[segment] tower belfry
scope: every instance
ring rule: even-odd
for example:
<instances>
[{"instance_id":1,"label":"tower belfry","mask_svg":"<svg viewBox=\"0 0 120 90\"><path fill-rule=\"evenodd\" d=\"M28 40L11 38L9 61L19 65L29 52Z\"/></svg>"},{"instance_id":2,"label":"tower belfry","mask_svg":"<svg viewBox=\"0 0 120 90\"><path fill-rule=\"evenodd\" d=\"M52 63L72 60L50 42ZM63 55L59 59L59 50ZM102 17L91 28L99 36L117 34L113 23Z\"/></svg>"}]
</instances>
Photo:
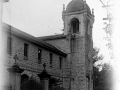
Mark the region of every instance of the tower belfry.
<instances>
[{"instance_id":1,"label":"tower belfry","mask_svg":"<svg viewBox=\"0 0 120 90\"><path fill-rule=\"evenodd\" d=\"M73 0L67 5L66 9L62 14L63 19L64 23L64 35L67 35L69 38L70 54L69 63L70 61L70 86L69 84L70 90L93 90L93 84L92 75L93 71L92 58L92 51L93 47L92 34L92 29L94 21L94 15L93 11L91 14L91 11L89 7L86 2L87 1L79 0Z\"/></svg>"}]
</instances>

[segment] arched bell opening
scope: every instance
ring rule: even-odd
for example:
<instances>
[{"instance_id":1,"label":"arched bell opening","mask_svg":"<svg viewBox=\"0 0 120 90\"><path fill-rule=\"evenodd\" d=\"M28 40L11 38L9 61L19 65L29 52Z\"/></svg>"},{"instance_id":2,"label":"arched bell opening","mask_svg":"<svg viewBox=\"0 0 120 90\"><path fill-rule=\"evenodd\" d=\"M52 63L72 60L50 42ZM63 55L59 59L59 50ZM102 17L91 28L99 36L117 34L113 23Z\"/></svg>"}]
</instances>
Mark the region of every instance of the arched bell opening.
<instances>
[{"instance_id":1,"label":"arched bell opening","mask_svg":"<svg viewBox=\"0 0 120 90\"><path fill-rule=\"evenodd\" d=\"M70 29L72 33L78 33L79 31L79 20L77 18L73 18L71 21L71 25Z\"/></svg>"}]
</instances>

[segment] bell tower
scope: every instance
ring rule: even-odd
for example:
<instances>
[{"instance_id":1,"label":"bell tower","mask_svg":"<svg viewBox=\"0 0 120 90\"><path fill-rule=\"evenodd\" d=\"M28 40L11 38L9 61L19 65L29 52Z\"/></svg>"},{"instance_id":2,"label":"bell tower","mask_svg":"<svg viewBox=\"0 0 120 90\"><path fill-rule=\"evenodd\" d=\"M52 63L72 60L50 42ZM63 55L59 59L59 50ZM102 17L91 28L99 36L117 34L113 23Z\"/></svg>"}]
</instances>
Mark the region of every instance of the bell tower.
<instances>
[{"instance_id":1,"label":"bell tower","mask_svg":"<svg viewBox=\"0 0 120 90\"><path fill-rule=\"evenodd\" d=\"M69 42L70 52L69 64L70 66L70 82L69 86L70 90L93 90L93 82L92 77L93 71L92 54L93 46L92 33L92 29L94 21L94 12L92 9L92 14L89 7L86 3L86 1L80 0L73 0L67 5L66 10L64 5L63 9L62 16L64 23L64 35L66 35L67 39L65 39Z\"/></svg>"}]
</instances>

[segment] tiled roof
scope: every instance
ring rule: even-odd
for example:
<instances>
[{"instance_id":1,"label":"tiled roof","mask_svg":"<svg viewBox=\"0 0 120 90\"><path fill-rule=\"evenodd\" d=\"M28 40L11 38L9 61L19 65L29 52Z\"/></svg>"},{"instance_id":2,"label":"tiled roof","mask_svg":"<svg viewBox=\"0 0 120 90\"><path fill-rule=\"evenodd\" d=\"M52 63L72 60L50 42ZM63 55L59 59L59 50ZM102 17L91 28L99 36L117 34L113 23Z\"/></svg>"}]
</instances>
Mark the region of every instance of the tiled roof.
<instances>
[{"instance_id":1,"label":"tiled roof","mask_svg":"<svg viewBox=\"0 0 120 90\"><path fill-rule=\"evenodd\" d=\"M58 35L54 35L48 36L38 37L39 40L42 40L47 42L48 43L52 44L53 45L61 51L65 52L66 53L70 52L67 50L66 52L66 47L65 49L66 45L62 45L60 44L68 44L66 43L67 35L61 34L56 34ZM63 48L62 46L63 46L65 47ZM52 42L52 40L53 40L53 41Z\"/></svg>"},{"instance_id":2,"label":"tiled roof","mask_svg":"<svg viewBox=\"0 0 120 90\"><path fill-rule=\"evenodd\" d=\"M56 53L60 54L61 55L66 56L67 54L63 52L54 46L48 43L41 40L40 39L26 33L11 26L7 24L3 23L3 28L6 28L4 30L8 31L11 30L11 34L15 35L22 38L27 40L31 42L39 45L44 48Z\"/></svg>"}]
</instances>

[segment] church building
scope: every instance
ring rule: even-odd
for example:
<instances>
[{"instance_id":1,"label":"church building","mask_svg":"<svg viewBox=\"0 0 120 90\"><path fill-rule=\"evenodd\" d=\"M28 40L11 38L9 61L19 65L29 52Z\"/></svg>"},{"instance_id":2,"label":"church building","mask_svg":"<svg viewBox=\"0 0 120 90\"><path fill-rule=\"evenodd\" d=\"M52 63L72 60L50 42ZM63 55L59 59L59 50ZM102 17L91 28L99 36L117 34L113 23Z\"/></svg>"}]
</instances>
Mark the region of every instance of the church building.
<instances>
[{"instance_id":1,"label":"church building","mask_svg":"<svg viewBox=\"0 0 120 90\"><path fill-rule=\"evenodd\" d=\"M64 30L63 34L53 35L52 36L36 37L30 35L7 24L3 23L3 31L2 35L4 48L2 48L4 52L3 52L6 69L5 72L5 78L7 78L4 86L5 90L93 90L93 69L92 52L93 48L92 29L94 21L94 12L92 9L92 13L86 2L87 1L79 0L73 0L66 6L68 7L63 6L62 17L64 25Z\"/></svg>"}]
</instances>

